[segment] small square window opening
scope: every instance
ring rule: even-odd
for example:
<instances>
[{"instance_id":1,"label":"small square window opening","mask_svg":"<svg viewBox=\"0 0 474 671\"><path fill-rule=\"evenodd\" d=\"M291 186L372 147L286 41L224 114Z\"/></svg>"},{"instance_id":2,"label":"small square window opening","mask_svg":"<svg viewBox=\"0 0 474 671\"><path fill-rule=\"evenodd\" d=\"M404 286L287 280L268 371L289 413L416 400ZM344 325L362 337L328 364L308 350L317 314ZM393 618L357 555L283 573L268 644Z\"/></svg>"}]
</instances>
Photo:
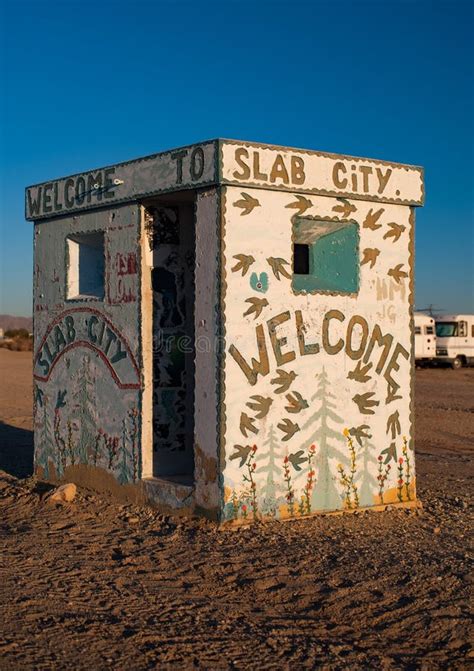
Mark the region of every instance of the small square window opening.
<instances>
[{"instance_id":1,"label":"small square window opening","mask_svg":"<svg viewBox=\"0 0 474 671\"><path fill-rule=\"evenodd\" d=\"M357 222L347 221L342 222L329 220L320 220L309 217L295 217L293 222L294 253L292 286L294 291L311 293L324 292L331 292L343 294L356 294L359 290L359 237Z\"/></svg>"},{"instance_id":2,"label":"small square window opening","mask_svg":"<svg viewBox=\"0 0 474 671\"><path fill-rule=\"evenodd\" d=\"M104 299L104 293L105 253L104 246L104 233L85 233L67 237L67 300L94 299Z\"/></svg>"}]
</instances>

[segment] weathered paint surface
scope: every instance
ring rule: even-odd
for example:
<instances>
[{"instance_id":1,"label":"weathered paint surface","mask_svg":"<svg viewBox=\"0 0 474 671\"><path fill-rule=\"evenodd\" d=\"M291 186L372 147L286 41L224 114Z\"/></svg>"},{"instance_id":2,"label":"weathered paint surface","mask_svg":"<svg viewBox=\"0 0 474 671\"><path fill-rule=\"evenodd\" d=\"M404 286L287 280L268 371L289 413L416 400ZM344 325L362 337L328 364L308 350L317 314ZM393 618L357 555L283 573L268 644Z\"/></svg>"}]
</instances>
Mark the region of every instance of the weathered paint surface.
<instances>
[{"instance_id":1,"label":"weathered paint surface","mask_svg":"<svg viewBox=\"0 0 474 671\"><path fill-rule=\"evenodd\" d=\"M121 484L137 482L141 476L140 402L141 380L141 357L138 327L140 320L140 270L139 265L140 213L137 204L60 220L61 226L49 221L35 226L34 357L35 401L35 466L47 477L60 478L70 466L87 465L107 469ZM73 262L67 253L68 237L72 235L77 239L92 232L103 232L103 251L105 272L103 298L67 300L67 276Z\"/></svg>"},{"instance_id":2,"label":"weathered paint surface","mask_svg":"<svg viewBox=\"0 0 474 671\"><path fill-rule=\"evenodd\" d=\"M153 264L152 277L153 299L153 351L154 355L153 374L154 385L153 398L154 473L161 476L180 474L193 474L193 420L194 364L193 338L194 326L194 231L192 206L186 205L150 208L148 215L152 217L153 235Z\"/></svg>"},{"instance_id":3,"label":"weathered paint surface","mask_svg":"<svg viewBox=\"0 0 474 671\"><path fill-rule=\"evenodd\" d=\"M233 141L214 141L97 171L33 187L27 191L27 215L36 222L34 293L35 326L35 462L39 471L50 477L75 476L125 484L128 494L185 511L195 510L229 523L246 522L258 517L291 518L323 511L376 507L391 503L410 505L416 498L413 450L412 395L413 206L424 201L422 169L377 161ZM179 472L177 457L194 451L194 484L162 478L182 475L193 462L186 457ZM167 198L166 205L141 196L191 189L194 194ZM93 264L103 243L103 258L81 282L80 259ZM190 354L188 340L169 346L183 335L195 343ZM194 228L194 234L181 239L182 232ZM103 265L104 287L98 286Z\"/></svg>"},{"instance_id":4,"label":"weathered paint surface","mask_svg":"<svg viewBox=\"0 0 474 671\"><path fill-rule=\"evenodd\" d=\"M356 157L333 155L320 152L222 140L219 169L224 183L258 186L263 188L295 191L301 194L311 193L353 197L375 201L400 203L416 205L422 204L424 195L423 180L423 172L422 168Z\"/></svg>"},{"instance_id":5,"label":"weathered paint surface","mask_svg":"<svg viewBox=\"0 0 474 671\"><path fill-rule=\"evenodd\" d=\"M134 201L140 198L165 192L182 190L214 182L216 175L216 151L217 141L214 141L168 151L115 165L32 186L26 189L25 213L27 219L36 220L64 215L72 212L100 207L111 207L121 202Z\"/></svg>"},{"instance_id":6,"label":"weathered paint surface","mask_svg":"<svg viewBox=\"0 0 474 671\"><path fill-rule=\"evenodd\" d=\"M222 314L220 308L219 263L221 239L219 213L220 205L218 192L215 188L198 193L196 200L196 255L195 278L196 289L195 316L195 389L194 405L195 423L194 429L195 473L195 502L197 508L218 518L220 513L220 499L219 482L221 478L221 467L219 457L219 437L220 387L219 383L220 359L220 330Z\"/></svg>"},{"instance_id":7,"label":"weathered paint surface","mask_svg":"<svg viewBox=\"0 0 474 671\"><path fill-rule=\"evenodd\" d=\"M294 517L324 510L351 509L393 502L405 502L415 498L415 481L411 408L411 344L410 283L412 218L409 207L315 196L304 200L305 213L295 214L303 196L252 188L250 209L244 192L235 187L226 187L224 196L223 253L223 302L226 342L222 405L224 472L224 519L241 521L254 516ZM314 222L356 222L359 284L358 291L305 292L293 287L292 252L296 227L306 220L310 228ZM252 280L254 275L267 278L258 288ZM315 243L331 244L331 235L318 238Z\"/></svg>"},{"instance_id":8,"label":"weathered paint surface","mask_svg":"<svg viewBox=\"0 0 474 671\"><path fill-rule=\"evenodd\" d=\"M422 168L369 159L229 140L215 140L173 150L31 186L26 189L25 214L27 219L37 220L100 207L108 207L163 193L223 183L260 186L265 188L366 198L371 200L419 205L423 202L423 173Z\"/></svg>"}]
</instances>

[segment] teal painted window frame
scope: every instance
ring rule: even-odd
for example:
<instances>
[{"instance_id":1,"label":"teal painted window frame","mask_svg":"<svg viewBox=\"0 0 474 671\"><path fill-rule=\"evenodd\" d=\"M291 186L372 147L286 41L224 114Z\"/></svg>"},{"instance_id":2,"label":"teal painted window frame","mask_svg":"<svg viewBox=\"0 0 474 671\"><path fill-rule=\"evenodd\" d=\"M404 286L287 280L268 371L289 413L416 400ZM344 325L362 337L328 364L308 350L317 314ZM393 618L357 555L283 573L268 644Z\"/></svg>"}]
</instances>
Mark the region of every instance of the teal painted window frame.
<instances>
[{"instance_id":1,"label":"teal painted window frame","mask_svg":"<svg viewBox=\"0 0 474 671\"><path fill-rule=\"evenodd\" d=\"M314 217L293 217L292 245L292 257L294 253L294 244L306 244L309 248L309 274L297 274L293 272L292 281L292 289L294 294L328 294L356 296L360 289L360 257L359 250L360 240L358 223L352 219L344 221Z\"/></svg>"}]
</instances>

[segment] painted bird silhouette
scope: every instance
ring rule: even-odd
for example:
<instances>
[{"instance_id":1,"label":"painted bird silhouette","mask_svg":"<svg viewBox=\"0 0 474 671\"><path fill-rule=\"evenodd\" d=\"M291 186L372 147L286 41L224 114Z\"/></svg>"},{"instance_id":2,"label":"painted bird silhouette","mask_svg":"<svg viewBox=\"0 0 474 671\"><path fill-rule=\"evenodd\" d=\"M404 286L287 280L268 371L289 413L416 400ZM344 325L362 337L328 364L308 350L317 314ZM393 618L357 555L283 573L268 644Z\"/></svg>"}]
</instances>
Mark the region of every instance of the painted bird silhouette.
<instances>
[{"instance_id":1,"label":"painted bird silhouette","mask_svg":"<svg viewBox=\"0 0 474 671\"><path fill-rule=\"evenodd\" d=\"M395 412L390 415L387 421L387 425L386 432L388 434L390 430L392 440L394 440L397 436L401 434L401 427L399 419L399 413L397 409Z\"/></svg>"},{"instance_id":2,"label":"painted bird silhouette","mask_svg":"<svg viewBox=\"0 0 474 671\"><path fill-rule=\"evenodd\" d=\"M388 464L392 459L395 463L397 460L397 455L396 446L395 442L392 442L389 447L381 451L381 454L385 454L385 457L384 464Z\"/></svg>"},{"instance_id":3,"label":"painted bird silhouette","mask_svg":"<svg viewBox=\"0 0 474 671\"><path fill-rule=\"evenodd\" d=\"M238 200L233 203L234 206L242 209L241 216L247 215L251 213L255 207L260 206L259 200L244 192L241 192L242 199Z\"/></svg>"},{"instance_id":4,"label":"painted bird silhouette","mask_svg":"<svg viewBox=\"0 0 474 671\"><path fill-rule=\"evenodd\" d=\"M248 445L244 446L238 445L234 445L235 452L229 457L231 461L232 460L240 459L239 467L242 467L245 463L253 447Z\"/></svg>"},{"instance_id":5,"label":"painted bird silhouette","mask_svg":"<svg viewBox=\"0 0 474 671\"><path fill-rule=\"evenodd\" d=\"M58 390L57 398L56 403L56 409L58 409L65 406L66 404L65 398L67 394L67 390Z\"/></svg>"},{"instance_id":6,"label":"painted bird silhouette","mask_svg":"<svg viewBox=\"0 0 474 671\"><path fill-rule=\"evenodd\" d=\"M245 303L246 302L252 304L242 316L248 316L254 313L255 314L254 319L256 319L261 313L264 307L268 306L268 300L264 298L253 297L246 299Z\"/></svg>"},{"instance_id":7,"label":"painted bird silhouette","mask_svg":"<svg viewBox=\"0 0 474 671\"><path fill-rule=\"evenodd\" d=\"M354 370L348 373L347 378L361 383L369 381L372 377L367 373L372 367L373 363L368 363L367 365L363 366L361 362L362 361L358 361Z\"/></svg>"},{"instance_id":8,"label":"painted bird silhouette","mask_svg":"<svg viewBox=\"0 0 474 671\"><path fill-rule=\"evenodd\" d=\"M257 413L255 416L256 419L262 419L268 414L270 407L273 402L273 399L269 397L264 397L260 395L254 395L249 398L254 399L254 402L247 402L246 404L249 408Z\"/></svg>"},{"instance_id":9,"label":"painted bird silhouette","mask_svg":"<svg viewBox=\"0 0 474 671\"><path fill-rule=\"evenodd\" d=\"M43 400L44 392L37 386L35 386L35 402L41 407L43 407Z\"/></svg>"},{"instance_id":10,"label":"painted bird silhouette","mask_svg":"<svg viewBox=\"0 0 474 671\"><path fill-rule=\"evenodd\" d=\"M371 398L374 394L374 392L367 392L363 394L357 394L351 399L358 405L359 411L363 414L375 414L375 412L372 408L379 405L379 401Z\"/></svg>"},{"instance_id":11,"label":"painted bird silhouette","mask_svg":"<svg viewBox=\"0 0 474 671\"><path fill-rule=\"evenodd\" d=\"M281 440L285 442L290 440L295 433L300 430L300 427L289 419L285 418L276 426L286 435Z\"/></svg>"},{"instance_id":12,"label":"painted bird silhouette","mask_svg":"<svg viewBox=\"0 0 474 671\"><path fill-rule=\"evenodd\" d=\"M297 376L297 374L293 371L288 372L282 369L277 369L278 377L271 380L271 384L278 385L280 386L276 389L275 388L275 393L281 393L287 391Z\"/></svg>"},{"instance_id":13,"label":"painted bird silhouette","mask_svg":"<svg viewBox=\"0 0 474 671\"><path fill-rule=\"evenodd\" d=\"M296 452L289 455L288 454L288 459L291 464L296 471L301 471L301 464L305 463L307 461L307 457L302 457L303 453L303 450L300 450Z\"/></svg>"},{"instance_id":14,"label":"painted bird silhouette","mask_svg":"<svg viewBox=\"0 0 474 671\"><path fill-rule=\"evenodd\" d=\"M352 427L349 431L350 435L353 436L360 446L362 446L362 439L364 438L368 439L372 438L372 435L368 433L369 426L365 424L357 427Z\"/></svg>"},{"instance_id":15,"label":"painted bird silhouette","mask_svg":"<svg viewBox=\"0 0 474 671\"><path fill-rule=\"evenodd\" d=\"M408 273L406 271L402 270L403 264L401 263L390 269L389 270L387 274L392 277L393 277L395 281L399 284L400 284L402 278L404 278L408 277Z\"/></svg>"},{"instance_id":16,"label":"painted bird silhouette","mask_svg":"<svg viewBox=\"0 0 474 671\"><path fill-rule=\"evenodd\" d=\"M374 213L372 207L367 214L365 219L363 223L363 228L368 228L375 231L382 226L376 223L384 211L384 208L379 209L378 211Z\"/></svg>"},{"instance_id":17,"label":"painted bird silhouette","mask_svg":"<svg viewBox=\"0 0 474 671\"><path fill-rule=\"evenodd\" d=\"M386 405L396 400L398 400L402 398L402 396L396 393L400 387L400 385L391 385L389 382L387 385L387 396L385 401Z\"/></svg>"},{"instance_id":18,"label":"painted bird silhouette","mask_svg":"<svg viewBox=\"0 0 474 671\"><path fill-rule=\"evenodd\" d=\"M288 272L284 267L284 265L289 265L289 262L282 258L276 257L268 257L267 260L276 278L280 281L280 274L289 279L291 279L291 275Z\"/></svg>"},{"instance_id":19,"label":"painted bird silhouette","mask_svg":"<svg viewBox=\"0 0 474 671\"><path fill-rule=\"evenodd\" d=\"M295 391L286 395L289 405L285 407L286 411L290 413L299 413L300 411L309 407L308 403L302 396L299 392Z\"/></svg>"},{"instance_id":20,"label":"painted bird silhouette","mask_svg":"<svg viewBox=\"0 0 474 671\"><path fill-rule=\"evenodd\" d=\"M384 239L393 238L392 242L397 242L401 235L406 229L405 225L394 223L396 222L391 222L387 224L390 230L385 233L383 237Z\"/></svg>"},{"instance_id":21,"label":"painted bird silhouette","mask_svg":"<svg viewBox=\"0 0 474 671\"><path fill-rule=\"evenodd\" d=\"M232 272L237 272L242 269L242 276L245 276L249 269L251 265L255 262L255 258L252 255L238 254L232 257L238 260L238 262L235 266L231 268Z\"/></svg>"},{"instance_id":22,"label":"painted bird silhouette","mask_svg":"<svg viewBox=\"0 0 474 671\"><path fill-rule=\"evenodd\" d=\"M356 206L352 204L346 199L339 198L340 204L335 206L331 209L335 212L341 213L343 219L347 219L351 214L357 210Z\"/></svg>"},{"instance_id":23,"label":"painted bird silhouette","mask_svg":"<svg viewBox=\"0 0 474 671\"><path fill-rule=\"evenodd\" d=\"M285 208L293 209L297 210L299 215L301 215L308 209L312 207L313 203L309 199L301 195L296 196L296 201L293 201L285 206Z\"/></svg>"},{"instance_id":24,"label":"painted bird silhouette","mask_svg":"<svg viewBox=\"0 0 474 671\"><path fill-rule=\"evenodd\" d=\"M258 435L258 429L254 426L253 422L255 421L254 418L249 417L245 412L242 412L240 419L240 430L243 435L247 438L247 431L250 431Z\"/></svg>"},{"instance_id":25,"label":"painted bird silhouette","mask_svg":"<svg viewBox=\"0 0 474 671\"><path fill-rule=\"evenodd\" d=\"M370 268L373 268L380 253L380 250L373 248L365 248L363 251L363 259L361 265L368 263L371 263Z\"/></svg>"}]
</instances>

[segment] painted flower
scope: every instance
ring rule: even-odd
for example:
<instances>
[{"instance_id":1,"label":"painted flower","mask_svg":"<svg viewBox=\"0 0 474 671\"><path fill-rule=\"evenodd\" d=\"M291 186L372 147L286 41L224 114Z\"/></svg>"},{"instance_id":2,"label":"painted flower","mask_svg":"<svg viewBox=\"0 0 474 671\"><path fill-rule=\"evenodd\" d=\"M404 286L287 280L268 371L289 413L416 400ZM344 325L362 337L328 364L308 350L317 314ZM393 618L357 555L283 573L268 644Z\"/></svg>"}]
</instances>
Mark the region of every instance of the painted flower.
<instances>
[{"instance_id":1,"label":"painted flower","mask_svg":"<svg viewBox=\"0 0 474 671\"><path fill-rule=\"evenodd\" d=\"M401 456L399 459L399 464L402 465L403 463L403 459Z\"/></svg>"},{"instance_id":2,"label":"painted flower","mask_svg":"<svg viewBox=\"0 0 474 671\"><path fill-rule=\"evenodd\" d=\"M345 437L349 437L350 433L348 428L344 428L343 433Z\"/></svg>"}]
</instances>

